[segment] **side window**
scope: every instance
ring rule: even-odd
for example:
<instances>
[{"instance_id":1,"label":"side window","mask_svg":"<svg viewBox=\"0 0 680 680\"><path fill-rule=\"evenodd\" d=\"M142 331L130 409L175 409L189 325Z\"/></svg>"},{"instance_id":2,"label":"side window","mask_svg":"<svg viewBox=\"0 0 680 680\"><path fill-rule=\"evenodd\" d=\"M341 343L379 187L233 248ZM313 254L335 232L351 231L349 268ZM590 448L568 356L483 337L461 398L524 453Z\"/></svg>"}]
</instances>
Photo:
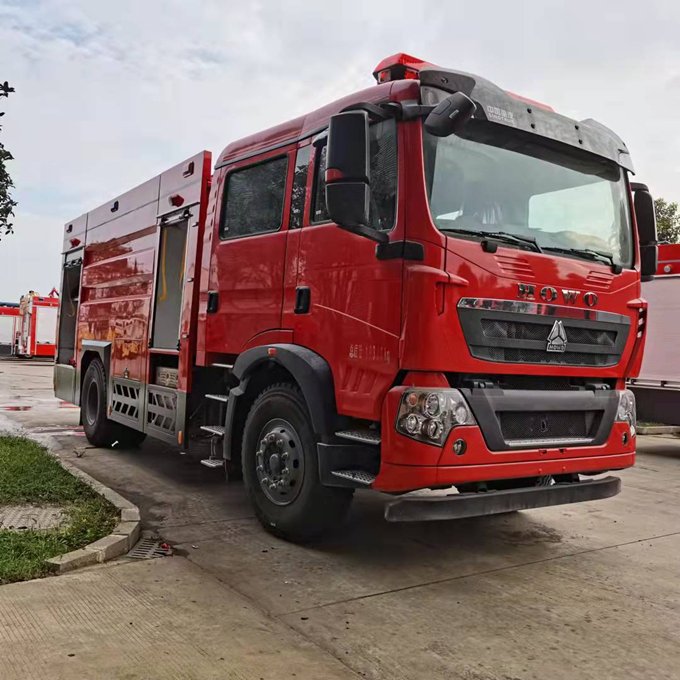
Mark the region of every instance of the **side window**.
<instances>
[{"instance_id":1,"label":"side window","mask_svg":"<svg viewBox=\"0 0 680 680\"><path fill-rule=\"evenodd\" d=\"M224 239L252 235L265 232L276 231L281 228L284 200L287 165L287 157L284 156L233 172L228 176L224 197L225 204L223 208L220 230L220 238Z\"/></svg>"},{"instance_id":2,"label":"side window","mask_svg":"<svg viewBox=\"0 0 680 680\"><path fill-rule=\"evenodd\" d=\"M316 159L316 168L314 188L314 199L312 209L312 222L317 223L330 220L326 207L325 194L325 173L327 162L327 148L325 140L323 146L317 147Z\"/></svg>"},{"instance_id":3,"label":"side window","mask_svg":"<svg viewBox=\"0 0 680 680\"><path fill-rule=\"evenodd\" d=\"M396 205L397 177L397 157L396 122L392 119L370 126L370 162L371 184L371 202L369 210L369 223L375 230L390 230L394 224ZM329 220L325 199L326 143L317 150L314 196L312 208L312 222L317 223Z\"/></svg>"},{"instance_id":4,"label":"side window","mask_svg":"<svg viewBox=\"0 0 680 680\"><path fill-rule=\"evenodd\" d=\"M298 149L296 159L292 191L289 229L302 227L304 210L308 168L311 154L312 144Z\"/></svg>"}]
</instances>

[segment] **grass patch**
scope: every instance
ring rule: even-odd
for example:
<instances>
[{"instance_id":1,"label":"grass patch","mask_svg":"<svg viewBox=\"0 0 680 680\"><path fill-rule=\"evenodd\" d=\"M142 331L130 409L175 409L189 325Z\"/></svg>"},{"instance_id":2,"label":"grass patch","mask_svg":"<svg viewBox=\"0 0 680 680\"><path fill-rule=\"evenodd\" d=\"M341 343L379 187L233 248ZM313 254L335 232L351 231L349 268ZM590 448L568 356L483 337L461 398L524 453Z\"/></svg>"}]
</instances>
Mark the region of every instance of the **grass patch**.
<instances>
[{"instance_id":1,"label":"grass patch","mask_svg":"<svg viewBox=\"0 0 680 680\"><path fill-rule=\"evenodd\" d=\"M60 529L45 531L0 531L0 584L40 577L46 574L45 560L82 547L110 533L117 522L117 512L115 508L81 481L71 475L41 446L27 439L9 436L0 436L0 505L28 504L39 505L53 504L63 506L68 516L68 523Z\"/></svg>"}]
</instances>

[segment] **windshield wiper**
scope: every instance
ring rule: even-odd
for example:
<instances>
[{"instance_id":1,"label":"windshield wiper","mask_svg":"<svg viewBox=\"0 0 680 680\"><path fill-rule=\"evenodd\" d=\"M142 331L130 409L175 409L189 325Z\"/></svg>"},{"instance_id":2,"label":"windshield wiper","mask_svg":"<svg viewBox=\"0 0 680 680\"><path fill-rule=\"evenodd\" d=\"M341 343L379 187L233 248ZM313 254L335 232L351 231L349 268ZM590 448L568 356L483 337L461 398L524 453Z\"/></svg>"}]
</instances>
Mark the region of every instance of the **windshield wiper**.
<instances>
[{"instance_id":1,"label":"windshield wiper","mask_svg":"<svg viewBox=\"0 0 680 680\"><path fill-rule=\"evenodd\" d=\"M450 232L495 239L501 241L523 245L528 245L537 252L542 253L543 251L541 247L536 240L530 237L520 236L502 231L494 231L496 232L486 231L470 230L459 228L449 228L443 227L439 229L444 232Z\"/></svg>"},{"instance_id":2,"label":"windshield wiper","mask_svg":"<svg viewBox=\"0 0 680 680\"><path fill-rule=\"evenodd\" d=\"M599 251L591 249L565 248L554 246L544 246L545 250L552 252L557 252L584 258L589 260L603 262L610 265L614 273L620 273L622 270L622 266L616 263L612 254L607 252Z\"/></svg>"}]
</instances>

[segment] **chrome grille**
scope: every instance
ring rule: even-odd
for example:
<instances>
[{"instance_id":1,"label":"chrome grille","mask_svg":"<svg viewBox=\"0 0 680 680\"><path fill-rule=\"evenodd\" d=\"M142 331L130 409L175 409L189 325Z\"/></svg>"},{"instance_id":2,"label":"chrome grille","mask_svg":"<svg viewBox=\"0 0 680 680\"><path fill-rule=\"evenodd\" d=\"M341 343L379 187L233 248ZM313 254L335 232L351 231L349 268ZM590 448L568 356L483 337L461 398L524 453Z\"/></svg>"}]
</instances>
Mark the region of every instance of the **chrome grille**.
<instances>
[{"instance_id":1,"label":"chrome grille","mask_svg":"<svg viewBox=\"0 0 680 680\"><path fill-rule=\"evenodd\" d=\"M547 335L545 330L550 328L546 324L506 321L486 318L481 320L482 331L485 337L492 338L545 341ZM565 321L565 328L569 342L580 344L587 344L608 347L615 347L617 333L613 331L594 329L574 326Z\"/></svg>"},{"instance_id":2,"label":"chrome grille","mask_svg":"<svg viewBox=\"0 0 680 680\"><path fill-rule=\"evenodd\" d=\"M489 299L463 298L458 303L459 318L471 356L482 360L495 362L602 367L615 365L619 361L630 330L630 320L627 316L602 311L554 305ZM556 321L560 321L567 339L566 351L547 351L548 338Z\"/></svg>"}]
</instances>

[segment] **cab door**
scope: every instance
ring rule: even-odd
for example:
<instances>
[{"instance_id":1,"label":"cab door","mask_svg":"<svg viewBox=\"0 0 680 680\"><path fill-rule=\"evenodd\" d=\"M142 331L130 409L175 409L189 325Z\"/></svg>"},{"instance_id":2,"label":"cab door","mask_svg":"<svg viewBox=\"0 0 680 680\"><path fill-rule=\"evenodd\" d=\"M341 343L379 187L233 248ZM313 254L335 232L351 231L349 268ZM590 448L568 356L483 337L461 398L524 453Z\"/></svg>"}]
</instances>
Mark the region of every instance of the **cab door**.
<instances>
[{"instance_id":1,"label":"cab door","mask_svg":"<svg viewBox=\"0 0 680 680\"><path fill-rule=\"evenodd\" d=\"M213 247L210 263L207 306L205 348L208 353L236 355L253 343L256 336L264 332L281 328L287 231L284 224L288 179L289 151L277 150L228 168L220 180L221 204L218 208L219 221L212 236L216 241Z\"/></svg>"},{"instance_id":2,"label":"cab door","mask_svg":"<svg viewBox=\"0 0 680 680\"><path fill-rule=\"evenodd\" d=\"M314 142L308 182L309 197L299 245L296 305L292 319L295 343L313 349L330 363L335 383L336 405L340 413L362 418L380 419L381 396L389 389L397 372L401 321L402 259L378 260L375 242L343 230L329 220L325 200L326 138L322 136ZM371 224L389 233L392 241L403 237L397 214L397 127L394 119L371 125Z\"/></svg>"}]
</instances>

